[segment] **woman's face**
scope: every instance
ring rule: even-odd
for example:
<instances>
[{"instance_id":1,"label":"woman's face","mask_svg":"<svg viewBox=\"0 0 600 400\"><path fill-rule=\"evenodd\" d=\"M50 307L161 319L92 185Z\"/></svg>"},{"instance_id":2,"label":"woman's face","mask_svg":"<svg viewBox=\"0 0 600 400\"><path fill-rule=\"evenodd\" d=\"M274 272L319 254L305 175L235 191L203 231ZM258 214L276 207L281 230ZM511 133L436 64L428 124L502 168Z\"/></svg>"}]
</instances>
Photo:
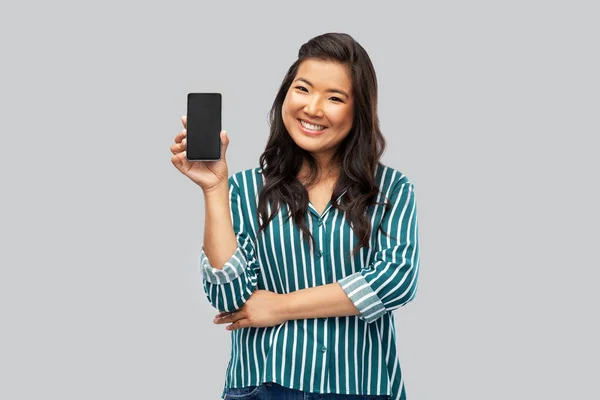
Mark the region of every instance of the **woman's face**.
<instances>
[{"instance_id":1,"label":"woman's face","mask_svg":"<svg viewBox=\"0 0 600 400\"><path fill-rule=\"evenodd\" d=\"M352 126L353 118L353 104L351 79L347 67L341 64L313 59L307 59L300 64L296 75L286 94L282 109L282 116L285 127L293 140L301 148L326 161L334 154L336 148L348 134ZM302 125L301 120L311 125Z\"/></svg>"}]
</instances>

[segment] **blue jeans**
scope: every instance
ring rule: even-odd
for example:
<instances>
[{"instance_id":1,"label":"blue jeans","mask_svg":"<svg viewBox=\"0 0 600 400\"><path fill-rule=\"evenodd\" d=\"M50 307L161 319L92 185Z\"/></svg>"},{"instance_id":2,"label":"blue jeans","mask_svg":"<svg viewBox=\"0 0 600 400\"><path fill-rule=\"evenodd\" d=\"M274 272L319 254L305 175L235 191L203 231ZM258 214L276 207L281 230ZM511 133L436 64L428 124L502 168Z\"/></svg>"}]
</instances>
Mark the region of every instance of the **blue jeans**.
<instances>
[{"instance_id":1,"label":"blue jeans","mask_svg":"<svg viewBox=\"0 0 600 400\"><path fill-rule=\"evenodd\" d=\"M224 400L389 400L389 395L355 395L328 393L323 394L306 392L288 388L272 382L267 382L257 386L251 386L240 388L232 388L226 389Z\"/></svg>"}]
</instances>

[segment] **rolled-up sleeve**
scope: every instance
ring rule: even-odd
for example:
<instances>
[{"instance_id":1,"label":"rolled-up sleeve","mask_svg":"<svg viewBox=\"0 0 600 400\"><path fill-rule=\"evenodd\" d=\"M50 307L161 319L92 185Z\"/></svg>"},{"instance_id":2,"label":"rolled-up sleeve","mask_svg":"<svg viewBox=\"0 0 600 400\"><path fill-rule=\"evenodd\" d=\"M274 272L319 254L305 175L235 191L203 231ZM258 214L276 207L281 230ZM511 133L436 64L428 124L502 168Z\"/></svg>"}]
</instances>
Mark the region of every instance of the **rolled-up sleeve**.
<instances>
[{"instance_id":1,"label":"rolled-up sleeve","mask_svg":"<svg viewBox=\"0 0 600 400\"><path fill-rule=\"evenodd\" d=\"M229 196L232 224L239 245L233 255L227 260L222 269L213 268L203 248L200 257L200 265L205 293L210 303L219 311L228 312L241 308L256 288L258 275L261 271L252 239L247 228L247 220L244 214L245 207L242 203L242 198L239 187L233 176L229 178Z\"/></svg>"},{"instance_id":2,"label":"rolled-up sleeve","mask_svg":"<svg viewBox=\"0 0 600 400\"><path fill-rule=\"evenodd\" d=\"M381 223L381 227L388 235L379 230L376 240L377 247L375 252L373 261L366 267L337 281L360 312L359 318L369 323L373 322L388 312L403 306L414 298L417 288L419 269L419 252L417 210L413 184L405 179L397 182L392 190L390 198L391 208L387 210Z\"/></svg>"}]
</instances>

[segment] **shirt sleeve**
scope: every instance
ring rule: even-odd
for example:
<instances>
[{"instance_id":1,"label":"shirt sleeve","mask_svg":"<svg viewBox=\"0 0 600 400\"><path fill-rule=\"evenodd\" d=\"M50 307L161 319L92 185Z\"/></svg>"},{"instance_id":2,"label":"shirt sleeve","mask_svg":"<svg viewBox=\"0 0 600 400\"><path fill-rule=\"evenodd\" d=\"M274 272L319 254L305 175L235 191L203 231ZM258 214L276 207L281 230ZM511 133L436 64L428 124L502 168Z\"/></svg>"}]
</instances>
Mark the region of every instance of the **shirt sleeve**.
<instances>
[{"instance_id":1,"label":"shirt sleeve","mask_svg":"<svg viewBox=\"0 0 600 400\"><path fill-rule=\"evenodd\" d=\"M414 193L414 185L406 180L401 180L395 185L390 198L391 206L382 219L381 228L390 235L388 236L379 230L376 240L376 249L373 262L366 267L337 281L360 312L359 318L369 323L373 322L388 312L403 306L413 299L417 289L419 266L419 255L417 210Z\"/></svg>"},{"instance_id":2,"label":"shirt sleeve","mask_svg":"<svg viewBox=\"0 0 600 400\"><path fill-rule=\"evenodd\" d=\"M241 201L240 190L232 176L229 180L229 196L231 217L234 231L236 235L238 246L234 253L224 265L222 269L212 267L203 247L200 257L200 267L202 274L205 293L210 303L217 309L222 312L234 311L242 307L257 287L257 278L260 271L260 265L256 257L256 253L254 244L246 226L244 216L244 206Z\"/></svg>"}]
</instances>

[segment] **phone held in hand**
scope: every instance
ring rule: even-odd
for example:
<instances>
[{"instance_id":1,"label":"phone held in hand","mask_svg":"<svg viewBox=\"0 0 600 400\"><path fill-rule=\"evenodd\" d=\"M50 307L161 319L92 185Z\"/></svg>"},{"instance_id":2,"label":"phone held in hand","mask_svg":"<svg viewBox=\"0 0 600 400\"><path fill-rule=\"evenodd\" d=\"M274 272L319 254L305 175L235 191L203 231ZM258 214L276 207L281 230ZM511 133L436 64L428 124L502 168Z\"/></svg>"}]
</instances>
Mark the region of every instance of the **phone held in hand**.
<instances>
[{"instance_id":1,"label":"phone held in hand","mask_svg":"<svg viewBox=\"0 0 600 400\"><path fill-rule=\"evenodd\" d=\"M186 157L188 161L216 161L221 159L221 142L220 138L222 111L222 97L221 93L188 93L187 102L187 117L186 150Z\"/></svg>"}]
</instances>

